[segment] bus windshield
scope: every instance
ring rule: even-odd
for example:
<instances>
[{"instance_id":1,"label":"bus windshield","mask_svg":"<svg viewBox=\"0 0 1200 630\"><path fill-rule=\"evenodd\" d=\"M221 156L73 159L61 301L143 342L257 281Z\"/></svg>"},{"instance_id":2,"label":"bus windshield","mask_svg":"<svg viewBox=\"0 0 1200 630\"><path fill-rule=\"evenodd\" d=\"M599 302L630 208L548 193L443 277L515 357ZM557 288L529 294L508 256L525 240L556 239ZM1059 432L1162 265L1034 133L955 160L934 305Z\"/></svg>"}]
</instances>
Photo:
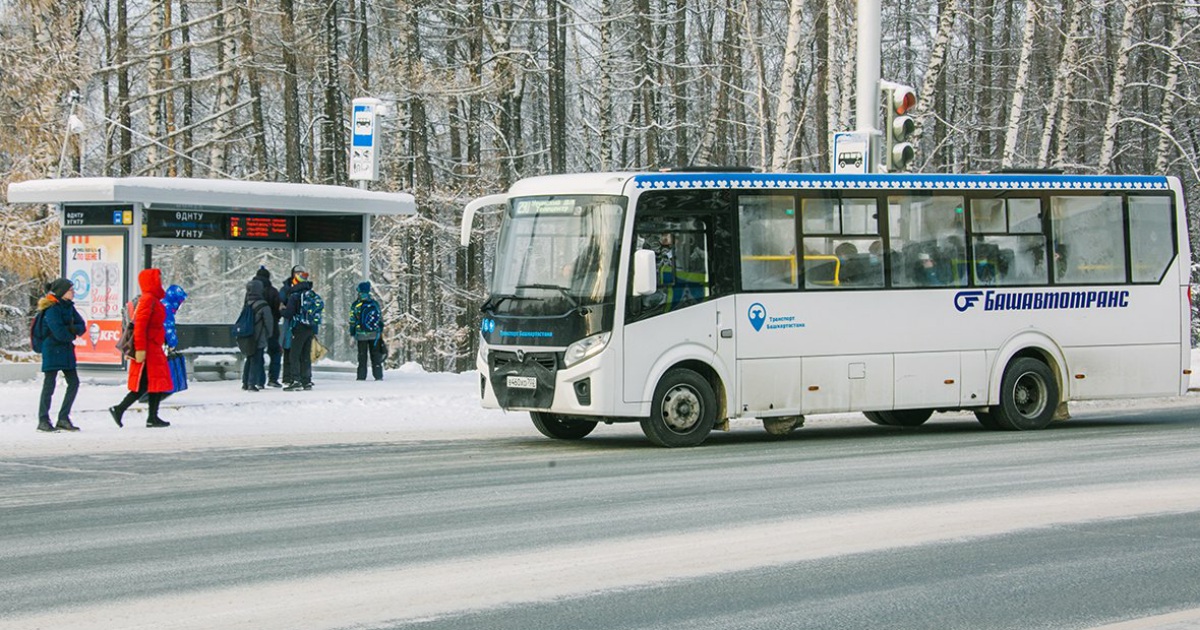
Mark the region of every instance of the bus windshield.
<instances>
[{"instance_id":1,"label":"bus windshield","mask_svg":"<svg viewBox=\"0 0 1200 630\"><path fill-rule=\"evenodd\" d=\"M509 315L557 315L581 307L614 302L622 223L626 205L626 197L593 195L556 196L514 198L510 201L497 245L495 269L490 296L484 307L485 311Z\"/></svg>"}]
</instances>

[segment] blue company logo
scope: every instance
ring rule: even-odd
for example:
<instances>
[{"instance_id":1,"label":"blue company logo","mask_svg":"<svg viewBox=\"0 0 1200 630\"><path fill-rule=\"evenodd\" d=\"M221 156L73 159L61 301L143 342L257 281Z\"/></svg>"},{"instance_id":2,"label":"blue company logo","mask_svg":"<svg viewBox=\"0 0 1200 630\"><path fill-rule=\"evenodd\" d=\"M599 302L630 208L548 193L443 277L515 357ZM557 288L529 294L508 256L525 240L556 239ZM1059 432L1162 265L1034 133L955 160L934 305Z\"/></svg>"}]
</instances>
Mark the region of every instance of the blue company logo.
<instances>
[{"instance_id":1,"label":"blue company logo","mask_svg":"<svg viewBox=\"0 0 1200 630\"><path fill-rule=\"evenodd\" d=\"M982 311L1066 310L1077 309L1128 308L1130 294L1129 290L1098 290L1024 291L1002 292L991 290L969 290L956 293L954 299L954 305L957 311L963 312L982 304Z\"/></svg>"},{"instance_id":2,"label":"blue company logo","mask_svg":"<svg viewBox=\"0 0 1200 630\"><path fill-rule=\"evenodd\" d=\"M760 331L765 323L767 315L765 307L760 303L753 303L748 310L748 318L755 331Z\"/></svg>"},{"instance_id":3,"label":"blue company logo","mask_svg":"<svg viewBox=\"0 0 1200 630\"><path fill-rule=\"evenodd\" d=\"M481 323L481 331L486 334L495 331L495 320L488 318L484 318Z\"/></svg>"},{"instance_id":4,"label":"blue company logo","mask_svg":"<svg viewBox=\"0 0 1200 630\"><path fill-rule=\"evenodd\" d=\"M768 330L777 330L805 328L806 324L802 322L794 315L776 316L768 315L766 307L760 303L754 303L749 308L747 312L747 316L755 331L760 331L764 328Z\"/></svg>"},{"instance_id":5,"label":"blue company logo","mask_svg":"<svg viewBox=\"0 0 1200 630\"><path fill-rule=\"evenodd\" d=\"M72 283L75 296L75 301L80 302L86 301L90 292L90 277L84 270L76 270L72 275L70 279Z\"/></svg>"}]
</instances>

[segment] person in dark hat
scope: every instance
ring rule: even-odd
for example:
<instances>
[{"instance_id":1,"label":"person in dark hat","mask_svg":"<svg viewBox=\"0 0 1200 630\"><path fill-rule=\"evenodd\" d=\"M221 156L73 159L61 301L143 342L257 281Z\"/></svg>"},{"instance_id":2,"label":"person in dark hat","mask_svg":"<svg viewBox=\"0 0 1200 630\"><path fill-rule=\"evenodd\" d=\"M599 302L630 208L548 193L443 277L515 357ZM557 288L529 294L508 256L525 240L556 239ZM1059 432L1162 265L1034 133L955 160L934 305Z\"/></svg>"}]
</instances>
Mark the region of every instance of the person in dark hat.
<instances>
[{"instance_id":1,"label":"person in dark hat","mask_svg":"<svg viewBox=\"0 0 1200 630\"><path fill-rule=\"evenodd\" d=\"M34 322L34 339L40 339L38 350L42 355L42 370L44 377L39 407L37 430L45 432L68 431L79 431L69 417L79 386L74 339L86 333L86 323L73 304L74 293L71 281L65 278L59 278L48 284L46 295L39 300L38 313ZM55 424L51 424L49 414L58 374L61 370L68 386Z\"/></svg>"},{"instance_id":2,"label":"person in dark hat","mask_svg":"<svg viewBox=\"0 0 1200 630\"><path fill-rule=\"evenodd\" d=\"M283 386L279 381L282 363L282 348L280 342L281 333L279 323L282 304L280 291L272 285L270 271L264 266L260 266L253 278L263 284L263 297L270 308L272 320L271 324L272 335L268 338L267 350L269 358L269 363L263 378L270 379L265 382L257 382L256 385L260 388L267 386L278 388Z\"/></svg>"}]
</instances>

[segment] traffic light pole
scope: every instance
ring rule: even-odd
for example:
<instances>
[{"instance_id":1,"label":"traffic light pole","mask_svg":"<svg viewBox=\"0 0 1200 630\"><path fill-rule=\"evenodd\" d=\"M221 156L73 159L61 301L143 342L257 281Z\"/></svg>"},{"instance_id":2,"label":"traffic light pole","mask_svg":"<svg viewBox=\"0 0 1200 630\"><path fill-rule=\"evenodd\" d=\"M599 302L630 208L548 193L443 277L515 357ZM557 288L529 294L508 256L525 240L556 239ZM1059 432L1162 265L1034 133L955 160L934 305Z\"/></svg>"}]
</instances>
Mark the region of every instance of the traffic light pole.
<instances>
[{"instance_id":1,"label":"traffic light pole","mask_svg":"<svg viewBox=\"0 0 1200 630\"><path fill-rule=\"evenodd\" d=\"M879 81L881 77L881 0L858 0L857 67L856 122L858 132L871 132L879 130L876 126L879 107Z\"/></svg>"}]
</instances>

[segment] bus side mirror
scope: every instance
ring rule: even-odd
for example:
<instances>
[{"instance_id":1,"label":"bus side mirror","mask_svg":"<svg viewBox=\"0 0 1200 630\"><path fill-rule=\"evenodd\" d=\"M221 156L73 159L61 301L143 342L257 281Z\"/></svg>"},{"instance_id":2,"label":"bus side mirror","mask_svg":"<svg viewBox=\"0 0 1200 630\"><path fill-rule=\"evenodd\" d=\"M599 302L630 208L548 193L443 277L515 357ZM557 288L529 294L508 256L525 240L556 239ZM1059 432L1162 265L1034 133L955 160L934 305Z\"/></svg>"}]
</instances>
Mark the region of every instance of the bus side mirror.
<instances>
[{"instance_id":1,"label":"bus side mirror","mask_svg":"<svg viewBox=\"0 0 1200 630\"><path fill-rule=\"evenodd\" d=\"M655 261L655 255L653 251L648 249L641 249L634 252L633 265L633 294L637 296L644 296L653 294L656 290L657 284Z\"/></svg>"}]
</instances>

